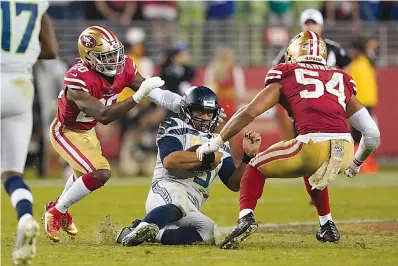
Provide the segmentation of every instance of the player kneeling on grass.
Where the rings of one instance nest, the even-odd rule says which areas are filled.
[[[305,176],[314,191],[321,191],[340,173],[344,172],[347,176],[352,177],[358,173],[361,165],[374,150],[380,138],[380,134],[377,126],[366,109],[355,97],[356,91],[354,80],[343,71],[333,67],[326,66],[326,46],[322,38],[314,32],[308,31],[299,34],[292,39],[286,51],[285,60],[287,64],[280,64],[270,69],[266,76],[264,89],[246,106],[237,112],[228,122],[222,130],[219,136],[210,140],[197,149],[197,156],[202,162],[206,155],[218,150],[224,143],[239,132],[257,117],[279,103],[286,109],[295,122],[295,126],[298,136],[294,139],[278,143],[270,147],[265,151],[258,154],[249,164],[242,179],[240,189],[240,211],[238,224],[221,244],[221,248],[233,248],[257,229],[258,225],[254,218],[254,211],[257,201],[261,197],[266,178],[292,178]],[[325,223],[321,224],[320,231],[316,234],[316,238],[321,241],[334,242],[340,240],[340,235],[330,215]],[[346,122],[346,118],[362,135],[360,146],[354,156],[353,141]],[[326,201],[318,197],[311,197],[318,208],[323,207],[319,204]]]
[[[168,118],[160,125],[157,137],[158,155],[152,183],[146,203],[147,216],[130,227],[125,227],[119,233],[116,242],[129,246],[135,246],[145,242],[159,242],[166,245],[178,245],[199,242],[214,243],[214,228],[215,224],[212,219],[200,212],[200,209],[209,196],[209,187],[217,175],[228,188],[233,191],[239,191],[241,177],[250,159],[254,157],[261,141],[260,134],[251,131],[246,132],[243,141],[244,156],[239,166],[235,167],[228,143],[225,143],[215,151],[204,156],[203,160],[198,160],[195,152],[198,145],[218,136],[214,131],[216,126],[220,110],[217,97],[213,91],[206,87],[192,87],[184,94],[181,105],[180,118]]]

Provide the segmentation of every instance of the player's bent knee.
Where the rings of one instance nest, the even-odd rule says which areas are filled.
[[[214,244],[215,242],[215,236],[214,229],[216,224],[212,221],[209,221],[205,223],[198,231],[202,238],[204,243],[209,244]]]
[[[20,173],[13,171],[5,171],[7,172],[3,172],[1,175],[2,184],[3,183],[5,183],[10,177],[17,176],[22,176],[22,173]]]
[[[96,170],[91,173],[94,177],[104,183],[104,184],[110,179],[111,175],[111,170],[105,169],[98,169],[100,170]]]

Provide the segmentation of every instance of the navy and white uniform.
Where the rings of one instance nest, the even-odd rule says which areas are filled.
[[[214,243],[214,227],[215,223],[208,217],[199,211],[208,198],[211,184],[218,175],[226,186],[229,178],[236,169],[234,163],[228,143],[224,144],[219,151],[223,153],[222,161],[216,168],[210,171],[193,173],[192,171],[180,170],[168,170],[163,167],[162,161],[171,153],[177,151],[185,151],[193,146],[205,143],[211,138],[216,137],[218,134],[203,133],[193,128],[192,126],[177,118],[167,118],[159,127],[157,138],[158,154],[151,187],[146,202],[146,212],[148,213],[155,208],[167,204],[173,204],[180,208],[184,215],[182,219],[171,224],[169,228],[188,226],[192,226],[196,228],[205,242]]]

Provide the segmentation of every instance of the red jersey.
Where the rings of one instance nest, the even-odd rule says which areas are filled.
[[[137,73],[137,69],[134,63],[130,58],[126,57],[125,68],[123,72],[114,76],[113,84],[111,84],[100,74],[87,66],[81,62],[74,64],[65,75],[64,80],[64,87],[58,97],[58,106],[57,119],[61,124],[73,129],[86,130],[92,129],[98,122],[94,118],[86,116],[73,101],[69,101],[66,96],[67,90],[73,89],[87,92],[92,96],[100,100],[106,106],[116,103],[119,93],[126,87],[131,85]]]
[[[353,94],[357,94],[354,80],[347,74],[341,70],[334,67],[305,63],[298,63],[294,64],[279,64],[270,69],[266,75],[265,86],[276,81],[281,84],[281,96],[279,102],[288,112],[290,116],[294,119],[296,130],[300,136],[309,133],[349,133],[350,131],[347,125],[346,118],[346,106],[349,102]]]

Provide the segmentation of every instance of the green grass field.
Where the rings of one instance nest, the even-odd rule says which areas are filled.
[[[240,250],[221,250],[214,246],[190,246],[172,247],[155,244],[147,244],[137,247],[122,247],[114,244],[115,233],[123,225],[128,225],[133,219],[144,216],[144,205],[149,186],[150,179],[112,179],[108,185],[74,205],[70,210],[79,229],[79,236],[75,239],[70,239],[64,233],[60,243],[52,243],[41,234],[39,238],[37,256],[33,265],[137,265],[141,266],[162,265],[240,265],[384,265],[398,265],[398,175],[394,173],[388,173],[369,176],[362,175],[352,180],[339,176],[330,189],[333,216],[342,235],[340,243],[319,243],[314,236],[318,228],[315,207],[308,205],[309,197],[305,190],[302,179],[282,180],[268,180],[261,200],[256,211],[256,217],[261,226],[258,233],[247,240]],[[212,184],[210,198],[203,208],[203,212],[211,217],[219,225],[222,237],[236,222],[238,211],[238,193],[231,192],[220,183]],[[16,226],[16,216],[6,193],[2,189],[1,202],[2,215],[1,226],[2,232],[1,237],[2,265],[11,265],[11,256]],[[56,198],[63,188],[62,181],[42,180],[28,182],[31,186],[35,199],[35,218],[40,219],[44,204],[49,200]]]

